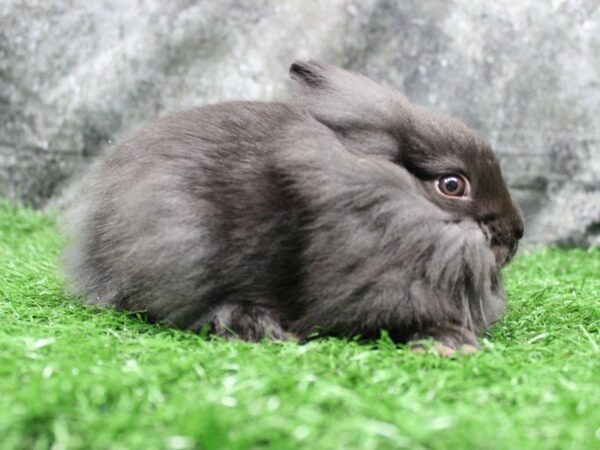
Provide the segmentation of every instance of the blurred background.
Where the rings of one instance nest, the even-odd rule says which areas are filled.
[[[481,0],[269,0],[170,1],[148,0],[61,1],[57,0],[0,0],[0,197],[40,207],[61,206],[76,192],[77,179],[85,176],[85,168],[96,155],[147,120],[166,113],[198,105],[234,99],[285,100],[289,64],[295,59],[317,59],[358,71],[386,85],[399,89],[415,102],[459,118],[478,131],[496,150],[512,193],[526,213],[528,244],[600,245],[600,0],[507,0],[500,2]]]

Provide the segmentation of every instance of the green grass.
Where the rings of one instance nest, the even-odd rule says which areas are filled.
[[[546,249],[522,256],[505,272],[511,308],[506,316],[483,341],[483,351],[473,356],[445,358],[433,354],[417,355],[383,338],[371,345],[332,339],[303,344],[267,342],[256,344],[202,338],[193,334],[154,326],[118,313],[82,306],[64,294],[64,281],[58,265],[62,243],[52,217],[3,204],[0,209],[0,448],[40,449],[240,449],[244,448],[309,449],[364,449],[387,448],[428,449],[599,449],[600,441],[600,251]]]

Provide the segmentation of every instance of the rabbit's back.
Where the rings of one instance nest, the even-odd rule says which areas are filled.
[[[204,313],[217,303],[236,297],[259,304],[270,304],[283,297],[288,298],[287,304],[277,306],[292,309],[304,239],[300,233],[302,200],[292,185],[294,181],[280,167],[278,149],[286,145],[291,129],[311,137],[321,133],[327,139],[328,133],[305,113],[288,105],[260,103],[231,103],[206,107],[172,115],[151,124],[108,153],[92,172],[87,188],[68,218],[69,233],[75,237],[67,254],[67,263],[75,291],[84,296],[87,302],[147,312],[150,317],[182,327],[193,326]]]

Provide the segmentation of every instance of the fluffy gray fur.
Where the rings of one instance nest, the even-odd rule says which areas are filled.
[[[499,271],[513,256],[523,232],[522,216],[512,201],[491,148],[463,124],[412,104],[402,94],[378,85],[364,77],[324,64],[312,61],[294,63],[289,71],[302,90],[294,103],[233,102],[202,107],[168,116],[147,126],[106,154],[97,164],[87,186],[65,221],[72,240],[66,261],[74,289],[90,303],[146,313],[150,319],[194,331],[209,325],[215,333],[251,340],[296,337],[303,339],[316,332],[322,335],[377,337],[383,328],[398,342],[430,336],[453,348],[477,344],[475,335],[483,332],[504,310],[505,300]],[[435,188],[435,178],[446,173],[461,173],[471,182],[471,200],[444,198]]]

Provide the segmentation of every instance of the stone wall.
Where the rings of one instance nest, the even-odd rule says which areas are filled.
[[[600,244],[600,0],[510,0],[499,2],[480,0],[320,0],[121,1],[5,0],[0,3],[0,196],[41,206],[60,203],[95,154],[144,121],[167,112],[201,104],[232,99],[275,99],[284,97],[289,63],[297,58],[315,58],[354,69],[404,91],[413,101],[456,116],[479,131],[496,148],[512,191],[524,210],[528,222],[527,238],[530,243]]]

